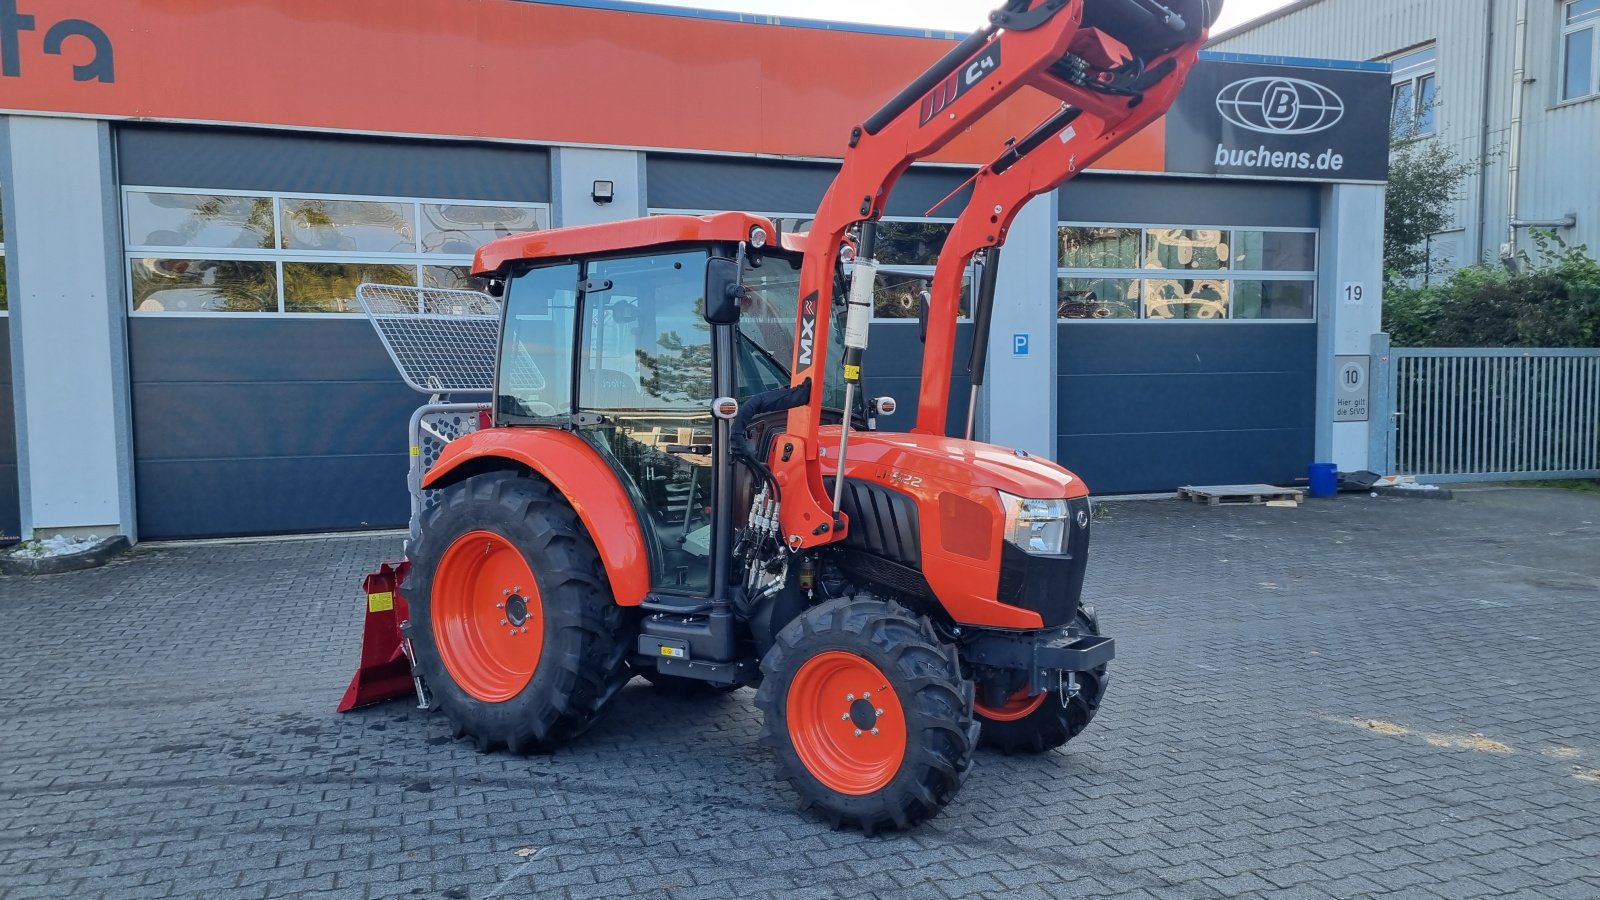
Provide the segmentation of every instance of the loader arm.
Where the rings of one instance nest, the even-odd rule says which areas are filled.
[[[789,412],[786,433],[772,445],[770,467],[783,493],[779,516],[783,542],[793,550],[827,544],[845,537],[848,524],[835,514],[819,461],[823,378],[840,247],[852,225],[880,219],[893,186],[912,163],[932,155],[1023,88],[1032,88],[1112,124],[1130,119],[1129,98],[1086,89],[1084,80],[1094,77],[1092,60],[1104,56],[1105,34],[1097,28],[1084,28],[1087,7],[1094,22],[1120,23],[1119,31],[1140,30],[1141,46],[1159,48],[1162,56],[1194,55],[1213,17],[1209,14],[1185,19],[1157,0],[1011,0],[991,15],[989,25],[969,36],[852,132],[841,169],[824,196],[811,229],[802,266],[791,386],[814,385],[807,401]],[[969,209],[1008,223],[1016,213],[1010,204],[980,206],[975,198]],[[939,327],[940,340],[953,345],[954,313]],[[944,352],[942,387],[947,393],[951,351]],[[1102,153],[1138,130],[1119,129]],[[859,369],[846,365],[846,383],[859,380]],[[941,423],[949,401],[941,395],[936,416]],[[1196,9],[1209,10],[1207,0],[1181,0]],[[863,257],[868,256],[873,243],[864,240]],[[918,423],[933,420],[926,412]]]
[[[1082,87],[1053,115],[973,176],[971,201],[958,218],[940,254],[932,285],[915,433],[946,435],[957,321],[965,274],[974,255],[987,249],[989,254],[972,313],[977,326],[970,373],[973,379],[973,409],[986,360],[989,319],[993,311],[994,271],[1010,228],[1021,209],[1031,198],[1055,190],[1164,115],[1176,100],[1208,35],[1204,32],[1154,60],[1140,60],[1124,45],[1100,32],[1073,46],[1102,73],[1122,68],[1131,74],[1121,85]],[[966,437],[971,438],[972,411],[970,407]]]

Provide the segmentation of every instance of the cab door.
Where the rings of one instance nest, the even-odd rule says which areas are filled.
[[[578,357],[575,364],[578,386],[578,429],[612,465],[630,491],[652,551],[653,587],[663,592],[705,596],[712,590],[717,476],[724,455],[710,407],[714,394],[714,328],[703,316],[708,252],[699,249],[588,261],[583,270]]]

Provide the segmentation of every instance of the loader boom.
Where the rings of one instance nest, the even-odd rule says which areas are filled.
[[[975,195],[942,256],[934,296],[917,431],[943,433],[953,349],[956,300],[965,263],[978,249],[1003,243],[1003,231],[1027,197],[1060,184],[1085,165],[1130,137],[1169,108],[1207,32],[1211,17],[1207,0],[1184,0],[1203,15],[1183,17],[1155,0],[1012,0],[991,15],[990,24],[967,38],[877,112],[853,129],[840,171],[824,196],[810,233],[802,266],[791,386],[814,385],[805,404],[789,411],[786,434],[773,445],[770,468],[783,491],[780,518],[785,543],[794,551],[845,538],[849,524],[836,516],[819,461],[823,374],[836,270],[847,231],[858,222],[876,223],[897,180],[913,162],[930,156],[1025,87],[1055,98],[1078,118],[1090,117],[1082,133],[1042,156],[1038,151],[1066,132],[1035,133],[1013,148],[1027,164],[1005,163],[1006,155],[986,168],[981,201]],[[1158,68],[1144,65],[1130,47],[1096,26],[1115,25],[1125,39],[1137,33],[1142,51],[1159,50]],[[945,265],[955,248],[961,248],[961,265]],[[860,376],[846,368],[847,383]],[[1022,170],[1000,181],[1002,173]]]
[[[994,269],[1010,228],[1023,206],[1032,198],[1053,191],[1164,115],[1178,96],[1196,60],[1198,47],[1206,39],[1205,34],[1149,62],[1123,56],[1141,75],[1129,80],[1134,97],[1110,96],[1087,88],[975,175],[970,202],[955,223],[938,259],[932,286],[916,433],[945,435],[959,304],[967,267],[976,254],[988,248],[989,258],[974,310],[980,336],[986,336],[994,301]],[[984,352],[975,346],[969,371],[976,387],[983,379]],[[1102,43],[1100,47],[1114,54],[1127,49]],[[965,437],[971,438],[971,409]]]

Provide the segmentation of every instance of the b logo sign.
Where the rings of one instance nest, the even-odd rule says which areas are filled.
[[[1345,112],[1344,102],[1335,92],[1319,84],[1295,78],[1279,77],[1256,77],[1235,82],[1222,89],[1217,98],[1217,108],[1225,119],[1235,125],[1253,131],[1270,134],[1291,135],[1311,134],[1331,128],[1340,122]]]

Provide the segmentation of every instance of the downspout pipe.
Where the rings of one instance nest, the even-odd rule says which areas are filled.
[[[1495,30],[1499,0],[1484,0],[1484,54],[1484,71],[1482,87],[1480,137],[1476,177],[1477,205],[1474,262],[1482,262],[1487,254],[1486,237],[1488,198],[1488,184],[1491,118],[1494,70]]]
[[[1516,24],[1514,34],[1514,57],[1510,132],[1508,154],[1508,183],[1506,235],[1508,252],[1501,254],[1505,259],[1514,259],[1517,251],[1517,230],[1514,223],[1519,220],[1519,193],[1522,143],[1522,127],[1526,89],[1527,35],[1529,0],[1518,0]]]

